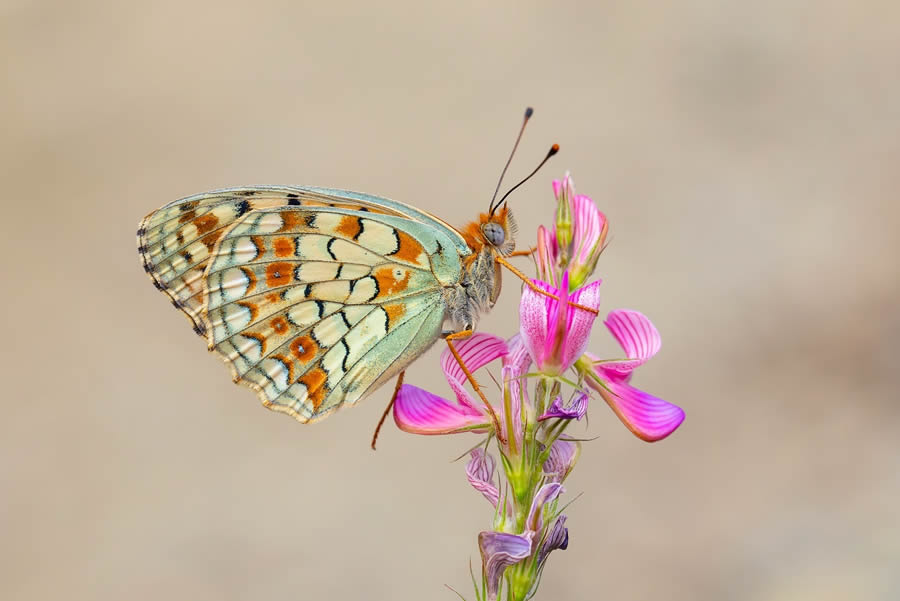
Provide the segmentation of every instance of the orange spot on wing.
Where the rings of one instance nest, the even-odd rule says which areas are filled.
[[[293,256],[295,252],[295,243],[293,238],[287,237],[279,237],[274,240],[274,251],[276,256],[281,258],[291,256]]]
[[[388,296],[406,290],[410,277],[410,272],[406,269],[400,269],[403,274],[399,277],[395,272],[399,269],[396,267],[384,267],[375,271],[374,276],[378,285],[378,297]]]
[[[254,290],[257,282],[257,278],[252,270],[246,267],[239,267],[243,273],[248,279],[249,283],[245,294],[248,294]]]
[[[196,212],[192,209],[183,213],[179,218],[178,223],[183,224],[188,222],[195,218]]]
[[[246,332],[241,334],[242,336],[256,340],[260,345],[260,354],[265,356],[266,348],[266,337],[260,333],[252,332]]]
[[[269,303],[274,304],[280,301],[280,296],[276,291],[265,296],[265,300]]]
[[[318,351],[318,346],[314,340],[309,336],[300,336],[292,341],[289,346],[291,353],[300,361],[305,364],[312,360],[316,355]]]
[[[404,315],[406,308],[404,304],[387,304],[382,307],[388,315],[388,329],[390,330],[395,322]]]
[[[244,301],[239,301],[235,304],[247,308],[251,313],[251,321],[255,321],[259,311],[259,309],[257,305],[253,303]]]
[[[260,236],[251,236],[251,241],[256,248],[257,253],[257,257],[263,254],[266,250],[265,243],[264,239]]]
[[[208,234],[201,239],[202,243],[206,245],[208,251],[212,253],[214,247],[225,231],[224,229],[220,229],[220,230],[212,232]]]
[[[343,216],[337,228],[337,233],[346,238],[355,239],[360,233],[362,229],[359,219],[351,216]]]
[[[198,236],[202,236],[210,232],[218,224],[219,220],[217,216],[210,212],[194,219],[192,223],[197,227]]]
[[[285,262],[276,262],[269,264],[266,268],[266,285],[271,288],[288,285],[292,279],[293,271],[292,264]]]
[[[413,263],[418,263],[418,258],[423,254],[424,250],[421,244],[411,236],[403,231],[396,230],[400,242],[398,250],[391,255],[400,259]]]
[[[288,323],[284,317],[279,316],[274,318],[270,321],[270,325],[275,333],[281,335],[285,334],[289,329]]]
[[[325,371],[317,367],[298,378],[298,382],[306,385],[308,397],[313,407],[314,412],[318,410],[328,390],[325,384],[327,377]]]
[[[306,226],[306,213],[298,211],[287,210],[280,213],[281,218],[283,223],[278,232],[296,231],[301,230]]]

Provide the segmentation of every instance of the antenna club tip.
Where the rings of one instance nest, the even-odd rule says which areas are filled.
[[[559,144],[554,143],[551,147],[550,152],[549,150],[548,156],[552,156],[559,152],[560,149]]]
[[[531,107],[527,107],[525,111],[525,118],[526,120],[530,118],[533,114],[535,110]]]

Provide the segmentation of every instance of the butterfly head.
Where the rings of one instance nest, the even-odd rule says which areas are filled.
[[[492,213],[484,213],[480,215],[478,227],[482,243],[494,248],[502,255],[507,255],[515,250],[515,239],[517,232],[517,226],[512,213],[505,204]]]

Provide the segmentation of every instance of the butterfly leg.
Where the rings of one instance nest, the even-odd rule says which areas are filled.
[[[496,261],[505,267],[522,280],[529,288],[538,293],[555,299],[560,300],[557,296],[546,291],[537,286],[523,273],[511,264],[502,256],[495,256]],[[599,311],[590,307],[569,301],[567,301],[569,305],[589,312],[598,315]]]
[[[466,329],[461,331],[447,334],[443,337],[448,345],[449,349],[475,391],[483,402],[485,409],[490,417],[494,427],[496,434],[501,443],[504,442],[500,427],[499,420],[492,406],[486,397],[472,374],[463,361],[452,340],[466,338],[473,334],[472,329]]]
[[[532,247],[526,251],[523,250],[519,251],[514,251],[506,256],[509,257],[526,256],[531,256],[537,249],[537,247]]]
[[[394,390],[389,403],[383,413],[375,429],[371,443],[372,450],[376,450],[376,442],[381,428],[393,406],[400,389],[403,383],[405,370],[400,372],[397,378]]]

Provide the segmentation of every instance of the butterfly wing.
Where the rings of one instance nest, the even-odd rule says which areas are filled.
[[[408,206],[370,196],[333,190],[298,188],[259,188],[215,192],[170,204],[145,218],[138,235],[144,265],[156,284],[191,318],[198,332],[205,334],[211,347],[230,363],[235,380],[253,387],[267,407],[290,414],[304,422],[321,419],[345,403],[353,404],[406,366],[437,339],[446,313],[442,287],[458,282],[461,274],[460,251],[461,237],[448,225]]]
[[[330,197],[304,188],[280,186],[261,187],[224,189],[192,196],[175,201],[148,215],[141,223],[137,233],[139,251],[143,266],[157,288],[167,294],[175,306],[185,312],[199,335],[205,336],[200,312],[203,304],[203,273],[216,243],[232,225],[253,211],[273,207],[336,204],[341,193],[332,189]],[[377,197],[369,197],[367,204],[353,198],[347,207],[377,212],[400,214],[387,205],[380,209]]]

